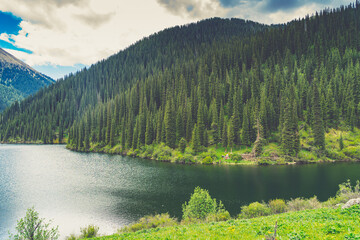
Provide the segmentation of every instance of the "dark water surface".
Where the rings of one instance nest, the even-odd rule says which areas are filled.
[[[78,153],[69,151],[62,145],[0,145],[0,239],[7,239],[9,229],[13,232],[17,220],[25,215],[26,209],[32,206],[40,213],[40,217],[52,220],[59,228],[62,238],[72,233],[78,234],[80,228],[88,224],[95,224],[99,226],[101,233],[113,233],[118,228],[148,214],[168,212],[173,216],[181,217],[181,204],[188,200],[195,187],[199,186],[209,190],[211,196],[221,200],[232,215],[238,214],[242,205],[250,202],[280,198],[288,199],[301,196],[306,197],[317,195],[320,200],[325,200],[336,193],[339,184],[349,179],[353,181],[360,178],[360,164],[350,163],[328,164],[293,166],[270,166],[266,167],[246,166],[191,166],[157,162],[113,155],[86,153]]]

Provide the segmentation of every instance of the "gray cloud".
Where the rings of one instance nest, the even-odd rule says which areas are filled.
[[[94,28],[98,27],[103,24],[107,22],[111,19],[114,14],[112,13],[100,14],[95,12],[90,6],[90,2],[87,0],[12,0],[14,4],[5,4],[5,8],[8,8],[8,11],[12,12],[16,15],[21,16],[25,20],[38,25],[41,25],[49,29],[58,29],[66,32],[66,27],[63,21],[64,20],[58,17],[62,17],[56,15],[60,9],[70,7],[77,9],[77,11],[75,15],[81,22]],[[22,8],[18,8],[15,6],[22,6]]]
[[[156,0],[159,4],[165,8],[170,12],[175,15],[185,17],[189,17],[194,19],[209,18],[207,17],[219,16],[221,17],[226,15],[227,10],[224,9],[221,2],[218,0]],[[237,2],[240,0],[227,0],[229,5],[231,1]]]
[[[112,18],[115,14],[114,12],[106,14],[96,14],[95,12],[91,11],[91,12],[84,14],[77,14],[74,16],[82,22],[94,28],[97,28],[111,20]]]
[[[311,4],[329,5],[329,4],[334,1],[328,0],[264,0],[262,9],[265,12],[276,12],[282,10],[290,10],[294,9]]]

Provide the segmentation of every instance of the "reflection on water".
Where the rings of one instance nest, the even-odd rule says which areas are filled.
[[[265,167],[243,166],[198,166],[178,165],[111,155],[78,153],[69,151],[62,145],[0,145],[0,239],[6,239],[8,230],[13,230],[16,224],[16,220],[24,216],[27,208],[34,206],[41,216],[47,219],[53,219],[54,223],[59,226],[62,237],[74,233],[78,234],[80,228],[88,224],[95,224],[99,226],[102,233],[113,233],[118,228],[135,220],[144,215],[149,214],[168,212],[173,216],[181,217],[181,204],[187,201],[194,188],[198,186],[208,189],[212,196],[221,200],[232,215],[238,214],[242,205],[250,202],[280,198],[288,199],[300,196],[309,197],[317,195],[320,200],[324,200],[334,195],[337,190],[337,185],[349,178],[353,180],[360,179],[360,164],[347,163],[295,166],[277,166]]]

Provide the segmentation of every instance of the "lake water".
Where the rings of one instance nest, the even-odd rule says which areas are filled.
[[[62,238],[72,233],[79,234],[80,227],[90,224],[99,225],[101,233],[106,234],[112,233],[122,226],[136,220],[142,216],[149,214],[169,212],[171,216],[181,217],[181,205],[188,200],[195,187],[199,186],[209,190],[211,196],[223,201],[226,208],[233,215],[240,213],[240,206],[252,202],[280,198],[289,199],[301,196],[306,197],[317,195],[320,200],[325,200],[336,193],[339,184],[350,178],[353,182],[360,177],[360,164],[352,163],[326,164],[294,166],[270,166],[266,167],[246,166],[221,166],[181,165],[157,162],[113,155],[86,153],[78,153],[66,150],[65,145],[0,145],[0,239],[6,239],[9,231],[14,231],[16,224],[16,220],[25,216],[26,209],[34,206],[42,218],[53,219],[54,224],[58,225]]]

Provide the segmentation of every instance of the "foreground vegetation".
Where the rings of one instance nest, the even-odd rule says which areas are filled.
[[[319,202],[315,196],[308,199],[298,198],[289,200],[275,199],[265,203],[254,202],[241,207],[241,212],[233,219],[220,201],[212,198],[207,190],[196,187],[188,202],[184,203],[182,207],[183,213],[181,222],[174,218],[170,217],[168,213],[142,217],[136,222],[119,230],[117,234],[97,238],[99,229],[98,227],[91,225],[81,229],[81,235],[71,234],[66,240],[87,239],[208,239],[307,239],[360,239],[360,184],[359,180],[353,187],[349,181],[339,185],[339,189],[335,197],[331,197],[325,202]],[[10,235],[10,239],[58,239],[58,227],[50,229],[49,224],[40,219],[37,212],[32,208],[27,211],[25,218],[19,220],[16,229],[17,235]]]
[[[336,196],[325,202],[319,202],[316,197],[308,199],[299,198],[286,201],[279,199],[272,200],[267,203],[255,202],[241,208],[241,213],[233,220],[219,201],[212,199],[206,190],[196,188],[188,203],[183,204],[183,218],[180,223],[166,214],[145,217],[133,224],[120,230],[117,234],[101,237],[94,239],[360,239],[360,205],[355,205],[343,210],[340,206],[349,200],[360,197],[359,181],[353,188],[349,181],[339,185],[339,190]]]
[[[339,208],[333,209],[328,208],[324,209],[306,210],[297,212],[292,212],[264,217],[260,217],[252,219],[235,219],[224,222],[200,223],[194,224],[144,230],[133,233],[125,233],[96,238],[93,239],[176,239],[273,239],[275,228],[276,226],[276,239],[356,239],[360,239],[360,207],[357,205],[351,208],[343,210]]]

